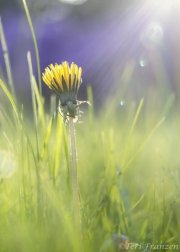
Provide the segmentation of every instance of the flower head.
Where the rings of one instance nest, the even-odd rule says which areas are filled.
[[[75,63],[71,63],[70,67],[68,63],[69,62],[65,61],[60,64],[54,64],[56,65],[51,64],[47,67],[45,68],[45,72],[43,73],[42,78],[45,84],[58,95],[59,95],[61,100],[61,94],[66,93],[70,93],[74,92],[76,95],[81,84],[82,68],[77,66]]]
[[[56,65],[51,64],[47,67],[45,68],[45,72],[43,73],[42,78],[45,84],[59,96],[61,103],[61,109],[64,115],[67,116],[75,117],[77,114],[77,96],[78,90],[81,84],[82,80],[81,75],[82,77],[82,68],[77,66],[75,63],[71,63],[71,65],[69,65],[67,61],[65,61],[60,64],[54,64]]]

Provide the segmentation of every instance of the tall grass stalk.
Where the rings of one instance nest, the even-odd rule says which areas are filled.
[[[29,75],[31,86],[32,103],[33,111],[34,121],[36,126],[37,128],[37,109],[35,95],[33,88],[33,70],[31,57],[31,53],[29,51],[27,54],[27,59],[29,71]]]
[[[8,84],[9,84],[11,91],[13,95],[14,99],[16,99],[15,91],[14,88],[14,84],[12,74],[11,66],[10,62],[8,49],[5,36],[2,23],[1,18],[0,19],[0,39],[1,43],[4,56],[4,60],[6,68]]]
[[[41,216],[41,181],[39,169],[40,169],[40,148],[39,139],[38,134],[39,136],[38,127],[38,115],[36,102],[38,98],[37,99],[38,94],[36,94],[38,91],[35,92],[36,82],[33,72],[32,62],[31,59],[31,55],[29,51],[27,54],[27,60],[28,64],[29,72],[31,87],[32,103],[34,119],[34,125],[36,144],[37,151],[37,155],[36,157],[33,153],[33,156],[35,164],[36,183],[37,195],[37,213],[38,221],[40,220]],[[42,108],[42,105],[40,100],[39,103],[39,108]]]
[[[19,113],[15,99],[15,96],[14,98],[8,89],[5,83],[0,79],[0,86],[3,91],[11,104],[14,112],[13,114],[16,121],[17,120],[19,123],[20,117]]]
[[[29,26],[32,36],[35,52],[36,57],[36,61],[38,74],[38,81],[39,91],[41,95],[42,93],[42,88],[41,73],[40,60],[38,48],[37,41],[35,34],[34,28],[32,22],[32,21],[29,10],[27,5],[26,0],[22,0],[23,5],[25,12],[26,16]]]

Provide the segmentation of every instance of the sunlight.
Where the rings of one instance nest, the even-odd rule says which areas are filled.
[[[163,15],[165,16],[170,14],[174,8],[176,8],[179,4],[180,6],[180,1],[178,0],[147,0],[148,4],[154,9],[155,9],[155,12],[160,13],[158,14]]]
[[[61,2],[74,5],[79,5],[84,3],[88,0],[58,0]]]

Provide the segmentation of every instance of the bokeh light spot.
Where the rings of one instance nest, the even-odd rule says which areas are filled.
[[[142,33],[141,37],[142,43],[146,46],[151,45],[149,44],[153,45],[157,45],[161,44],[161,41],[162,43],[164,33],[163,28],[160,23],[156,22],[152,22],[147,25]]]
[[[142,68],[147,66],[148,65],[148,61],[146,57],[144,56],[140,56],[139,61],[139,66],[142,67]]]

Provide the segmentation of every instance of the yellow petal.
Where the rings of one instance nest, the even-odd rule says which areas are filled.
[[[74,81],[75,75],[75,65],[73,62],[71,65],[71,72],[70,70],[71,74],[71,84],[72,82],[71,87]]]
[[[54,66],[51,68],[51,69],[53,76],[57,83],[59,84],[59,81],[58,74]]]
[[[62,81],[62,73],[59,65],[57,64],[56,63],[55,68],[58,80],[59,88],[60,86],[61,90],[63,90]]]
[[[42,78],[46,85],[50,86],[50,84],[51,84],[46,75],[43,75]]]
[[[64,78],[66,82],[67,87],[69,90],[69,65],[67,61],[65,61],[64,63],[63,61],[62,67],[63,65],[64,74]]]
[[[82,73],[82,69],[83,68],[79,67],[78,72],[78,86],[80,86]]]

